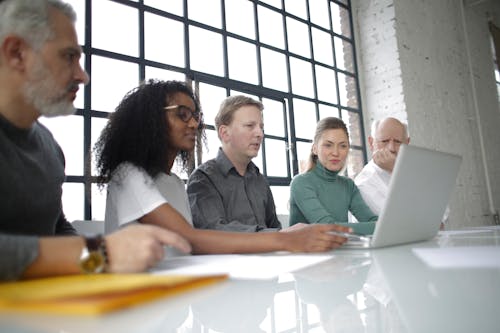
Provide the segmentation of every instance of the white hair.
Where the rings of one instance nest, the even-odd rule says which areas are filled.
[[[371,136],[374,137],[379,126],[382,121],[389,118],[391,118],[393,117],[386,117],[388,118],[384,118],[373,121],[371,127]],[[400,122],[403,126],[404,132],[404,136],[405,138],[409,138],[409,133],[408,124],[399,120],[400,119],[393,118],[394,119]]]
[[[71,5],[59,0],[4,0],[0,2],[0,43],[3,42],[7,35],[12,34],[18,35],[24,39],[35,49],[40,49],[43,44],[51,37],[53,33],[50,20],[50,7],[59,10],[65,15],[74,23],[76,20],[76,14]]]

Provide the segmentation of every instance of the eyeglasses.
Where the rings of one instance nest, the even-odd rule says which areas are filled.
[[[172,106],[167,106],[163,108],[168,111],[172,111],[175,109],[177,109],[176,115],[183,121],[187,123],[192,119],[190,118],[194,118],[196,122],[200,122],[200,121],[202,114],[199,110],[193,110],[190,108],[186,106],[182,105],[170,105]]]

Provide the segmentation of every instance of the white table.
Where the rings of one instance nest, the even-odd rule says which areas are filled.
[[[332,258],[294,272],[282,273],[271,279],[234,279],[212,286],[100,317],[84,317],[0,314],[0,332],[223,332],[450,332],[500,332],[500,227],[486,227],[456,232],[444,232],[431,241],[368,251],[362,250],[337,250],[332,253]]]

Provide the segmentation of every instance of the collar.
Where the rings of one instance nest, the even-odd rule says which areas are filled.
[[[339,171],[332,171],[327,169],[318,161],[317,160],[316,165],[312,171],[313,172],[321,178],[327,181],[332,182],[336,181]]]
[[[218,153],[216,157],[216,162],[219,168],[224,175],[227,176],[232,169],[235,173],[239,175],[231,161],[229,160],[224,152],[220,146]],[[257,174],[260,172],[258,167],[252,162],[250,162],[247,166],[247,174],[249,173],[253,174]]]
[[[372,158],[369,163],[378,175],[387,183],[390,181],[390,176],[391,178],[392,173],[388,172],[388,171],[383,169],[376,164]]]
[[[34,128],[38,123],[37,121],[29,128],[26,129],[17,127],[1,114],[0,115],[0,129],[2,129],[8,136],[15,137],[25,137],[29,135],[33,130]]]

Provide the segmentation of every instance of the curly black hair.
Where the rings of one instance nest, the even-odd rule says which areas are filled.
[[[113,171],[123,162],[129,162],[143,169],[153,178],[161,172],[165,172],[168,162],[168,152],[172,150],[168,138],[169,125],[165,115],[164,107],[169,104],[169,100],[175,93],[183,93],[191,97],[195,104],[197,110],[201,111],[200,103],[190,87],[181,81],[171,81],[149,80],[127,93],[110,118],[94,148],[97,161],[97,168],[99,173],[98,181],[101,185],[109,181]],[[177,156],[182,162],[182,167],[187,168],[193,152],[189,151],[179,151]],[[197,134],[199,138],[204,138],[204,125],[201,116]]]

